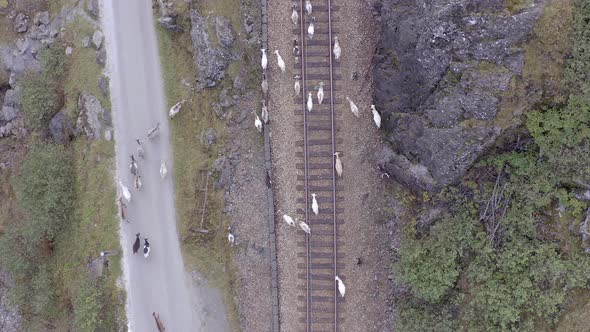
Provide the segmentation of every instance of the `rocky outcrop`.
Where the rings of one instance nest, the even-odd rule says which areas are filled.
[[[26,134],[26,130],[24,127],[24,122],[20,110],[20,95],[18,90],[9,89],[5,92],[3,104],[0,110],[0,138],[10,136],[24,137]]]
[[[102,32],[103,31],[97,30],[93,33],[92,40],[92,42],[97,50],[100,49],[103,41],[104,36]]]
[[[533,28],[543,11],[544,0],[538,0],[511,16],[501,0],[460,0],[451,2],[443,0],[419,1],[384,0],[380,11],[383,32],[373,73],[376,105],[383,113],[383,124],[389,144],[385,149],[381,165],[400,182],[418,189],[435,190],[459,180],[476,159],[483,154],[510,125],[498,123],[503,108],[503,97],[508,96],[515,79],[522,75],[524,64],[523,46],[531,36]]]
[[[99,100],[94,96],[86,92],[82,92],[78,99],[78,105],[79,113],[76,125],[76,133],[82,133],[89,139],[100,139],[103,135],[103,127],[106,127],[104,136],[110,134],[110,114],[102,106]]]
[[[227,19],[218,17],[214,18],[214,23],[219,46],[217,48],[212,42],[207,30],[209,23],[210,17],[205,18],[195,10],[191,10],[190,14],[191,24],[191,36],[193,45],[195,52],[195,62],[197,70],[197,89],[201,89],[214,86],[224,77],[226,69],[231,59],[230,47],[235,39],[235,34],[231,25]]]

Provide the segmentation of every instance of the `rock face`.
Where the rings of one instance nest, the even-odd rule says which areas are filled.
[[[502,0],[460,0],[451,2],[443,0],[419,1],[383,0],[381,11],[383,32],[373,73],[375,85],[374,99],[378,109],[382,110],[389,146],[385,148],[381,165],[400,182],[418,189],[435,190],[457,181],[481,154],[510,126],[498,124],[499,113],[502,109],[502,96],[507,94],[514,79],[522,74],[524,63],[523,43],[530,39],[534,25],[542,14],[544,1],[538,0],[510,17]]]
[[[79,133],[83,133],[90,139],[100,139],[103,135],[102,131],[103,129],[103,125],[110,125],[110,117],[107,111],[102,106],[99,100],[94,96],[83,91],[78,98],[78,105],[79,113],[76,125],[76,131]]]
[[[216,34],[219,41],[220,47],[214,47],[207,32],[207,28],[209,19],[202,16],[195,10],[191,10],[190,14],[191,22],[191,35],[193,46],[195,50],[195,61],[197,69],[197,88],[200,90],[207,87],[213,87],[224,77],[226,68],[229,63],[231,55],[229,49],[235,38],[233,30],[227,19],[219,18],[215,19]]]

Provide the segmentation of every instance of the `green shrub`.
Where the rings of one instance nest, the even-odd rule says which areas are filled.
[[[40,265],[37,272],[33,277],[32,282],[32,302],[34,314],[41,318],[48,321],[54,318],[58,312],[54,286],[51,274],[46,265]]]
[[[101,305],[100,301],[101,293],[101,288],[96,286],[95,282],[85,279],[81,286],[79,293],[75,301],[74,308],[75,324],[78,331],[89,332],[97,331],[102,325],[102,321],[100,317]]]
[[[52,116],[59,111],[61,104],[56,85],[47,78],[43,76],[29,74],[23,81],[22,102],[23,110],[30,125],[37,130],[42,130],[47,126]]]
[[[56,83],[61,83],[60,81],[66,76],[68,69],[67,57],[65,53],[65,48],[61,46],[56,46],[54,43],[51,47],[44,49],[40,56],[43,72],[47,79]]]
[[[473,241],[473,225],[469,220],[459,216],[456,220],[446,218],[437,222],[430,230],[430,236],[418,240],[408,233],[402,245],[399,266],[400,279],[409,285],[416,296],[432,303],[438,302],[455,284],[460,271],[459,263],[467,244]]]
[[[27,227],[23,227],[25,237],[33,241],[44,239],[51,240],[60,232],[70,219],[75,198],[74,187],[74,172],[71,157],[64,147],[55,144],[37,143],[32,146],[27,159],[22,166],[21,172],[16,182],[16,194],[19,206],[27,216]]]

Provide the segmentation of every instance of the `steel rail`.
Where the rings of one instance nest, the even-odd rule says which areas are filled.
[[[304,130],[303,134],[304,152],[304,179],[305,207],[305,222],[312,227],[309,219],[309,198],[308,175],[308,153],[307,130],[307,114],[305,98],[306,94],[305,73],[306,68],[305,59],[306,52],[305,31],[305,21],[304,4],[303,0],[299,0],[300,31],[301,49],[301,71],[302,107],[304,119],[303,120]],[[310,235],[305,232],[306,240],[306,295],[306,331],[311,332],[311,325],[312,321],[311,316],[312,302],[311,289],[312,285],[311,280],[311,244]]]
[[[328,0],[328,5],[327,9],[328,15],[328,23],[329,53],[330,91],[330,116],[331,120],[332,158],[332,176],[333,220],[333,255],[334,279],[337,275],[337,239],[336,190],[335,154],[336,151],[335,146],[335,134],[334,111],[333,77],[333,57],[332,34],[332,1]],[[337,282],[334,280],[334,331],[338,331],[338,327],[337,323],[338,313],[337,307],[338,299],[337,294],[338,296]]]

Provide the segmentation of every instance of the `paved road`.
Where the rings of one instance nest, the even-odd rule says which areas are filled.
[[[122,223],[121,236],[124,256],[123,261],[128,300],[127,309],[130,331],[157,331],[152,312],[159,313],[168,331],[197,331],[203,329],[199,300],[200,290],[192,285],[184,268],[176,227],[174,194],[171,173],[163,181],[159,175],[160,160],[167,160],[171,172],[171,152],[156,36],[151,9],[152,0],[103,0],[102,4],[103,28],[106,37],[113,106],[113,120],[115,127],[117,175],[132,191],[132,201],[128,204],[131,223]],[[139,193],[132,189],[132,177],[128,169],[131,154],[136,152],[137,145],[135,141],[138,137],[144,141],[146,160],[139,160],[139,169],[145,185]],[[142,237],[149,237],[152,250],[148,260],[139,254],[132,255],[132,244],[138,231]],[[158,139],[148,141],[146,135],[148,130],[158,122],[160,122],[161,133]]]

